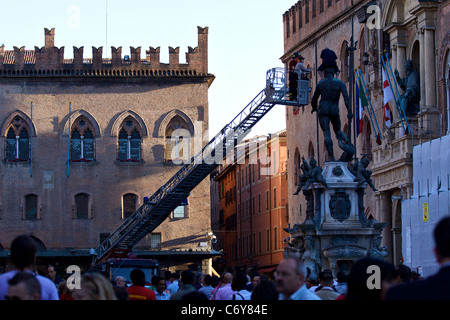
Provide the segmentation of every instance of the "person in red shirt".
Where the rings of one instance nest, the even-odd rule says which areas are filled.
[[[156,300],[156,295],[154,291],[149,289],[145,287],[145,275],[143,271],[139,269],[133,269],[130,274],[130,278],[133,285],[127,288],[129,300]]]

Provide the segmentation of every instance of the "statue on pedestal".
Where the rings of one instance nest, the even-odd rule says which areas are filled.
[[[304,195],[306,191],[307,191],[311,184],[315,183],[319,183],[323,184],[327,188],[329,188],[322,174],[322,169],[317,165],[317,161],[313,158],[311,158],[309,164],[303,156],[302,158],[302,163],[300,167],[303,173],[299,174],[299,184],[296,191],[293,195],[298,195],[303,188]]]
[[[374,191],[378,191],[374,185],[374,184],[371,178],[372,172],[372,171],[367,169],[368,166],[370,162],[370,161],[365,154],[359,163],[359,164],[356,171],[356,177],[354,181],[358,182],[357,187],[357,189],[361,187],[363,183],[367,183],[373,190]]]
[[[347,115],[348,119],[352,119],[353,115],[351,111],[350,101],[345,83],[334,77],[337,69],[335,61],[329,61],[331,60],[335,60],[336,55],[326,55],[319,69],[323,70],[324,78],[318,83],[313,96],[311,104],[312,106],[312,112],[318,111],[319,123],[324,135],[326,148],[331,161],[335,161],[333,150],[333,143],[331,138],[330,125],[330,121],[336,136],[341,135],[341,122],[339,112],[339,102],[340,96],[342,93],[347,110]],[[318,107],[318,100],[320,96],[321,98]],[[330,51],[332,50],[326,49],[324,49]]]
[[[414,68],[412,60],[406,60],[405,65],[406,73],[406,77],[402,79],[399,74],[398,69],[395,70],[395,75],[398,85],[406,92],[398,98],[400,99],[405,112],[406,116],[412,116],[417,115],[420,110],[420,105],[419,107],[420,99],[420,77],[418,71]]]

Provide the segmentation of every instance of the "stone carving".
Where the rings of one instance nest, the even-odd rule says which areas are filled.
[[[329,206],[331,215],[333,218],[341,222],[342,222],[350,217],[351,201],[350,203],[349,195],[345,193],[345,190],[337,189],[335,193],[330,196]]]
[[[369,255],[371,258],[383,260],[387,257],[388,253],[388,248],[385,246],[381,247],[382,237],[381,235],[377,234],[372,237],[371,242],[371,246],[369,251]]]
[[[321,257],[320,259],[320,254],[316,247],[316,242],[313,236],[306,236],[304,237],[305,245],[305,250],[303,254],[303,261],[306,267],[310,269],[311,273],[312,274],[313,274],[317,277],[318,273],[322,266]]]
[[[406,92],[398,98],[400,99],[405,112],[406,116],[412,116],[417,115],[420,110],[420,105],[419,107],[420,99],[420,76],[418,71],[414,68],[412,60],[406,60],[405,64],[406,74],[406,78],[401,78],[397,69],[395,71],[395,75],[398,85]]]

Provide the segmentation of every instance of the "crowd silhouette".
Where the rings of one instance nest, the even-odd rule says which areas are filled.
[[[179,274],[166,271],[164,276],[156,275],[147,280],[141,269],[133,269],[130,274],[131,281],[127,283],[124,278],[120,276],[110,279],[100,272],[93,269],[82,274],[79,288],[71,289],[67,282],[71,275],[67,274],[60,279],[55,274],[53,266],[48,266],[48,276],[43,276],[34,272],[37,249],[34,239],[24,234],[14,239],[11,245],[11,259],[15,269],[0,275],[0,300],[185,300],[190,301],[235,300],[261,301],[292,300],[450,300],[450,217],[445,217],[435,226],[433,234],[435,244],[434,253],[440,268],[435,274],[423,279],[409,267],[403,264],[395,266],[383,260],[366,257],[354,262],[348,274],[341,272],[335,274],[329,269],[321,270],[317,277],[305,266],[300,258],[292,253],[286,252],[273,275],[260,274],[255,271],[248,272],[238,269],[229,269],[219,277],[189,270],[184,270]],[[379,272],[379,278],[371,285],[371,271],[375,267]]]

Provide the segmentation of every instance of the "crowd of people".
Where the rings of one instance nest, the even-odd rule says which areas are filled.
[[[33,270],[37,249],[33,239],[25,234],[13,240],[11,247],[11,260],[16,268],[0,276],[0,300],[201,300],[248,300],[259,301],[282,300],[442,300],[450,300],[450,217],[446,217],[437,224],[434,230],[435,247],[434,252],[441,269],[435,274],[423,280],[406,265],[401,264],[396,267],[388,262],[367,257],[354,262],[348,275],[340,271],[334,276],[331,269],[322,270],[317,276],[311,273],[298,256],[286,253],[283,259],[276,268],[274,280],[265,275],[254,272],[248,274],[239,270],[225,272],[220,277],[184,269],[181,274],[166,272],[164,277],[155,275],[150,279],[146,279],[144,272],[137,268],[130,272],[130,284],[120,275],[111,281],[99,271],[88,271],[81,276],[80,287],[70,291],[65,279],[59,280],[53,266],[48,267],[46,276],[35,274]],[[371,279],[374,266],[379,271],[376,278]]]

